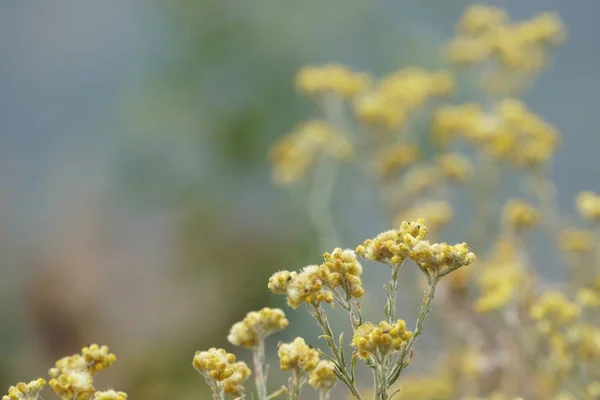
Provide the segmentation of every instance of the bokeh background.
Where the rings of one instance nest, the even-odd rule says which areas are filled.
[[[128,392],[132,399],[175,399],[208,398],[203,380],[190,366],[194,350],[225,345],[228,328],[248,311],[267,305],[286,307],[266,290],[266,279],[277,269],[295,269],[318,261],[322,250],[302,208],[305,194],[301,189],[284,189],[272,186],[266,154],[271,143],[312,112],[309,102],[294,93],[293,76],[301,65],[339,62],[380,75],[412,64],[434,69],[445,66],[440,50],[468,1],[404,0],[361,1],[357,0],[250,1],[214,0],[58,2],[0,1],[0,388],[45,374],[56,358],[79,351],[80,346],[95,342],[108,344],[118,357],[118,364],[98,378],[98,388],[112,386]],[[599,131],[600,3],[595,0],[492,1],[508,10],[516,20],[549,10],[558,11],[569,30],[569,40],[557,50],[554,61],[525,98],[531,108],[562,130],[564,142],[555,159],[552,175],[560,189],[559,203],[568,212],[574,194],[583,189],[600,190]],[[332,203],[345,246],[350,247],[390,226],[352,176],[342,176]],[[278,339],[317,335],[305,313],[288,311],[292,326]],[[387,273],[373,270],[364,278],[368,287],[379,288]],[[466,209],[457,218],[470,218]]]

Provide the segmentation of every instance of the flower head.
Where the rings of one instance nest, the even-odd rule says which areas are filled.
[[[400,319],[392,324],[383,321],[376,325],[366,321],[355,330],[352,342],[352,346],[358,350],[358,356],[363,359],[367,359],[372,356],[382,360],[388,354],[392,352],[401,350],[406,342],[412,337],[412,333],[406,329],[406,322]]]
[[[249,312],[243,320],[233,325],[228,336],[228,341],[235,345],[250,348],[255,346],[266,337],[276,332],[283,330],[289,323],[285,316],[284,312],[280,309],[274,309],[266,307],[258,311]]]
[[[293,342],[280,344],[278,350],[278,354],[280,361],[280,366],[281,370],[295,370],[299,373],[312,371],[318,364],[320,360],[318,351],[307,345],[303,338],[297,337]]]

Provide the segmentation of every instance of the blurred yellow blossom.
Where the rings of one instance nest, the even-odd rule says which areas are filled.
[[[336,94],[342,97],[351,97],[363,91],[369,86],[371,79],[368,74],[360,72],[355,72],[343,65],[339,64],[326,64],[328,65],[313,67],[303,67],[298,73],[296,77],[296,88],[302,93],[309,95],[332,93]]]

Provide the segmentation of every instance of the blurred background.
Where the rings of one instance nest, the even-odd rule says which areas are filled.
[[[60,2],[0,1],[0,388],[45,375],[57,357],[74,353],[88,343],[108,344],[119,362],[99,377],[97,388],[114,387],[129,393],[131,399],[208,399],[204,382],[190,365],[195,350],[225,345],[228,328],[250,311],[267,305],[284,307],[292,326],[269,345],[300,335],[317,336],[305,313],[291,311],[265,288],[268,277],[277,269],[297,269],[320,260],[321,249],[304,213],[302,190],[273,187],[266,155],[270,144],[312,113],[309,101],[294,93],[293,76],[301,65],[341,62],[378,76],[413,64],[433,69],[445,67],[440,50],[453,31],[453,25],[468,2],[423,0],[235,1],[219,0]],[[560,189],[559,202],[568,213],[574,194],[583,189],[600,190],[598,151],[600,144],[598,129],[600,81],[599,23],[600,4],[596,1],[507,0],[489,2],[506,8],[514,19],[528,18],[542,11],[558,11],[569,30],[568,42],[557,50],[553,63],[525,98],[531,108],[562,130],[564,142],[554,162],[552,175]],[[368,196],[355,196],[352,185],[337,185],[332,209],[345,246],[352,247],[389,226]],[[365,277],[366,285],[378,289],[388,273],[382,271]]]

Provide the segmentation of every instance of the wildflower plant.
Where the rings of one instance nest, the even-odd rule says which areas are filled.
[[[212,348],[196,352],[191,363],[209,385],[214,400],[230,398],[265,400],[282,396],[292,400],[315,397],[314,393],[306,394],[310,385],[322,400],[330,398],[335,387],[344,387],[349,398],[384,400],[511,400],[522,399],[563,400],[600,399],[600,194],[584,190],[573,200],[579,223],[561,213],[556,202],[556,188],[549,177],[552,160],[562,141],[558,129],[532,110],[520,99],[549,62],[552,50],[566,39],[566,30],[556,13],[544,13],[525,21],[512,21],[503,9],[477,3],[465,9],[445,50],[451,69],[432,71],[408,66],[380,78],[337,64],[303,67],[296,76],[296,89],[316,105],[319,116],[301,123],[275,143],[269,153],[275,184],[285,187],[308,179],[307,211],[324,252],[322,260],[297,270],[277,270],[265,284],[270,292],[284,296],[291,310],[306,309],[320,331],[321,348],[302,337],[278,345],[279,368],[290,375],[286,384],[271,392],[264,342],[290,325],[283,310],[272,307],[250,312],[232,327],[227,338],[230,344],[251,351],[252,368],[225,349]],[[351,249],[344,247],[329,208],[340,168],[351,163],[362,166],[377,190],[389,229]],[[83,348],[82,353],[61,359],[50,371],[50,387],[64,400],[122,400],[128,397],[122,392],[95,390],[92,377],[116,360],[106,347],[94,345]],[[527,239],[533,231],[544,231],[565,267],[562,282],[549,283],[538,270]],[[384,289],[383,319],[369,317],[361,304],[365,291],[363,276],[373,270],[373,262],[387,268],[390,278]],[[457,189],[469,193],[473,201],[471,223],[465,231],[467,243],[449,244],[437,239],[454,220],[453,194]],[[426,283],[415,322],[408,322],[398,313],[398,292],[411,284],[411,267]],[[455,75],[463,71],[476,78],[486,102],[447,103],[457,88]],[[442,334],[434,357],[422,357],[416,344],[429,319]],[[39,400],[44,379],[12,386],[2,400]],[[329,317],[334,306],[347,315],[353,338],[349,340],[333,329]],[[521,195],[497,202],[499,181],[514,175]],[[365,390],[356,367],[362,362],[371,372],[373,385]],[[432,368],[433,372],[406,373],[414,358]],[[429,318],[436,297],[440,311]],[[251,376],[255,387],[247,388]],[[472,248],[480,253],[476,261]]]

